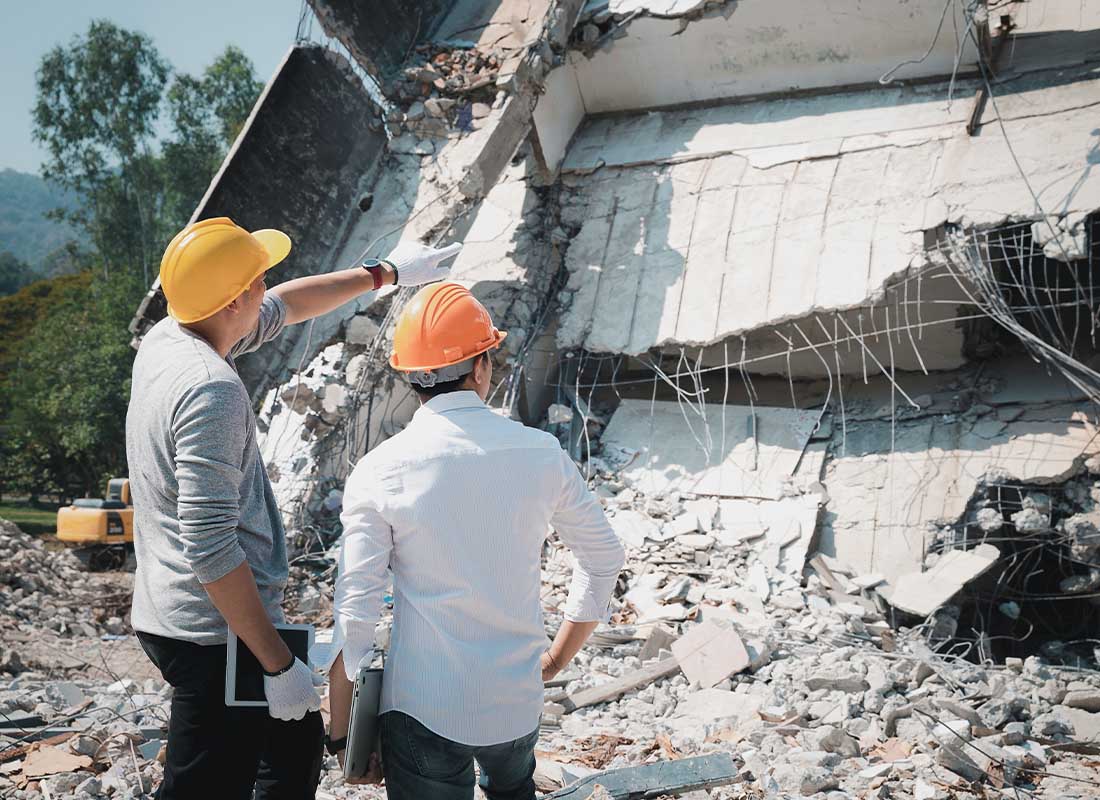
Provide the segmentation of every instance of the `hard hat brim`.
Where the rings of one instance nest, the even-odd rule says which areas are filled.
[[[288,235],[281,231],[274,229],[262,229],[250,233],[254,238],[258,240],[268,253],[269,259],[266,269],[270,269],[285,259],[291,251],[292,243]]]

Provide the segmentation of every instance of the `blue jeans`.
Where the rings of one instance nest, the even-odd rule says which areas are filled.
[[[485,746],[464,745],[435,734],[412,717],[397,711],[389,711],[380,717],[381,752],[388,800],[469,800],[473,797],[475,780],[474,760],[481,766],[480,785],[488,800],[534,800],[535,785],[532,777],[535,769],[534,748],[538,740],[539,730],[513,741]]]

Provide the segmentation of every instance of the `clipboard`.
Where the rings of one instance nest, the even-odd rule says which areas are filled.
[[[230,630],[226,643],[225,705],[232,707],[268,707],[264,692],[263,668],[244,642]],[[275,624],[275,628],[295,657],[308,665],[309,661],[309,649],[313,646],[314,632],[313,626],[308,624]]]
[[[384,656],[383,668],[372,668],[368,665],[359,667],[354,684],[343,773],[344,779],[356,779],[364,777],[369,771],[371,754],[379,751],[379,711],[384,672]]]

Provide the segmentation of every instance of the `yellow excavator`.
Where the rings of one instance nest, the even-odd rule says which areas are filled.
[[[129,481],[125,478],[115,478],[108,481],[106,498],[82,498],[74,500],[72,505],[58,509],[57,524],[57,536],[58,540],[77,547],[75,553],[93,571],[117,569],[125,565],[129,554],[133,550],[134,510],[131,499]]]

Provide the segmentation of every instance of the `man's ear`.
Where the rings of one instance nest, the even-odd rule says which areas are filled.
[[[486,378],[491,365],[489,353],[486,352],[479,355],[478,359],[475,364],[475,380],[479,383],[483,382]]]

